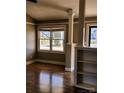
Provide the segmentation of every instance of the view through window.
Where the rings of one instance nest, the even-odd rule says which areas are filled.
[[[53,32],[52,33],[52,50],[59,51],[63,51],[64,39],[64,31],[55,31]]]
[[[90,26],[89,29],[90,27],[89,32],[89,46],[92,47],[97,47],[97,26]]]
[[[40,49],[45,50],[50,50],[50,32],[48,31],[40,31]]]
[[[55,51],[64,51],[64,31],[60,30],[54,30],[56,31],[53,30],[51,31],[40,31],[40,50]]]

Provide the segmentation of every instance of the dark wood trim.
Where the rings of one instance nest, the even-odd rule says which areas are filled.
[[[92,27],[97,28],[97,26],[89,26],[89,44],[87,45],[91,46],[90,45],[91,34],[91,28],[94,28]]]
[[[31,22],[35,24],[35,19],[27,13],[26,14],[26,22]],[[30,20],[27,19],[30,18]]]
[[[68,19],[61,19],[57,20],[44,20],[36,21],[35,19],[35,23],[38,24],[51,23],[61,23],[68,22]],[[96,16],[92,17],[87,17],[86,16],[85,21],[94,21],[95,20],[96,22],[97,18]],[[74,22],[78,22],[79,19],[78,18],[74,18]]]
[[[78,19],[79,23],[78,36],[78,44],[79,46],[83,46],[84,45],[83,42],[83,30],[85,22],[85,9],[86,3],[85,5],[86,0],[79,0],[79,21]]]
[[[37,28],[38,28],[36,24],[35,27],[35,31],[36,39],[35,37],[36,43],[35,42],[36,46],[35,44],[36,48],[35,58],[38,52],[38,47],[37,49],[38,45],[38,41],[37,36],[38,38],[38,32],[37,34],[38,30]]]

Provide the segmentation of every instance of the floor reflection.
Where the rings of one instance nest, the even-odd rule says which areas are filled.
[[[64,89],[63,84],[63,75],[58,73],[46,72],[41,72],[40,75],[40,81],[39,79],[40,85],[39,83],[40,88],[40,92],[45,93],[63,93],[63,87]]]
[[[64,71],[64,67],[62,66],[55,65],[41,64],[37,64],[39,63],[35,64],[29,65],[27,67],[27,75],[26,73],[27,79],[27,83],[26,81],[27,87],[27,93],[74,93],[72,92],[70,91],[74,89],[73,88],[71,85],[72,84],[71,81],[71,74],[70,72],[66,72]]]
[[[64,71],[64,67],[63,66],[53,65],[47,64],[33,63],[35,64],[28,65],[26,68],[26,80],[27,78],[26,83],[26,93],[87,93],[85,92],[81,92],[81,91],[76,89],[73,87],[74,85],[73,73],[67,72]]]
[[[26,93],[39,93],[38,88],[39,90],[39,85],[38,87],[39,83],[38,79],[39,77],[39,73],[35,71],[30,71],[28,68],[26,71]]]

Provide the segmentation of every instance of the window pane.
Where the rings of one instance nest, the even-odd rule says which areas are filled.
[[[97,47],[97,27],[91,27],[90,30],[90,47]]]
[[[48,31],[40,31],[40,38],[43,39],[50,39],[50,32]]]
[[[54,31],[52,34],[52,38],[55,39],[64,39],[64,31]]]
[[[52,40],[52,50],[57,51],[63,51],[63,40]]]
[[[43,50],[50,50],[50,40],[40,40],[40,49]]]

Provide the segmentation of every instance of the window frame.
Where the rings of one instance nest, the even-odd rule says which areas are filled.
[[[91,47],[90,44],[91,44],[90,39],[91,41],[91,28],[97,28],[97,26],[89,26],[89,42],[88,46]],[[96,46],[97,47],[92,47],[94,48],[98,47]]]
[[[85,24],[85,29],[86,27],[85,32],[85,36],[84,43],[84,47],[94,48],[98,48],[96,47],[91,47],[89,46],[90,40],[89,38],[90,34],[90,27],[96,26],[97,28],[97,22],[89,22]]]
[[[56,53],[65,54],[65,50],[66,36],[66,31],[65,33],[66,29],[66,26],[64,25],[49,25],[51,26],[47,25],[49,26],[38,26],[37,29],[38,29],[37,33],[38,37],[37,42],[37,46],[38,52],[52,53]],[[55,29],[53,28],[62,29],[63,29],[64,34],[63,45],[63,51],[60,51],[52,50],[52,40],[55,40],[53,39],[52,38],[51,35],[52,37],[52,32],[59,31],[57,30],[49,30],[50,32],[50,50],[44,50],[40,49],[40,41],[39,43],[40,39],[40,29],[44,29],[45,28]]]

